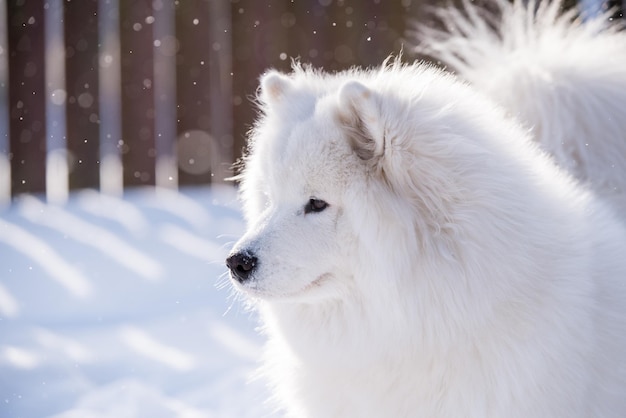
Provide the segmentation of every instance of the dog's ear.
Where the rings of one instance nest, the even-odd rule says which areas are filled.
[[[283,102],[288,93],[292,88],[292,80],[285,75],[275,70],[271,70],[262,76],[260,85],[261,87],[259,96],[262,102],[271,107]]]
[[[361,159],[373,162],[383,156],[385,145],[385,135],[383,122],[380,112],[378,94],[358,81],[348,81],[341,88],[339,92],[339,122],[346,130],[353,149]]]

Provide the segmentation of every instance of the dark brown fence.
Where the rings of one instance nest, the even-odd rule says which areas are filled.
[[[2,201],[20,193],[45,192],[49,199],[62,201],[73,188],[97,188],[110,193],[121,193],[125,186],[152,185],[166,187],[222,181],[243,148],[245,134],[255,115],[249,98],[254,95],[259,75],[269,66],[288,71],[292,56],[332,71],[352,66],[378,64],[390,53],[399,51],[406,17],[415,14],[415,1],[349,0],[175,0],[0,0],[0,193]]]
[[[230,174],[229,167],[243,149],[245,134],[253,120],[254,110],[249,98],[254,95],[259,75],[269,67],[288,71],[293,57],[330,71],[356,66],[378,65],[389,53],[399,53],[407,19],[418,15],[418,0],[0,0],[0,202],[20,193],[45,192],[49,199],[63,201],[70,189],[97,188],[108,193],[120,194],[126,186],[149,185],[175,188],[179,185],[217,183]]]

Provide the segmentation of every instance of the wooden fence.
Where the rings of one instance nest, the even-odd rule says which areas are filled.
[[[106,193],[121,194],[126,186],[145,185],[174,188],[183,185],[222,181],[242,149],[245,134],[253,120],[254,109],[249,99],[255,93],[258,77],[268,66],[288,71],[291,56],[332,71],[355,65],[377,65],[391,52],[399,53],[407,19],[419,15],[417,0],[13,0],[0,0],[0,202],[8,202],[15,194],[44,192],[50,201],[64,201],[72,188],[97,188]]]
[[[149,184],[164,187],[222,181],[242,149],[244,136],[253,119],[254,110],[249,98],[254,95],[259,75],[270,66],[288,71],[291,56],[331,70],[380,62],[389,52],[399,50],[405,17],[413,13],[414,3],[409,0],[396,1],[300,0],[259,1],[249,0],[0,0],[0,200],[5,201],[20,193],[44,192],[50,201],[64,201],[72,188],[97,188],[110,194],[120,194],[126,186]]]
[[[120,194],[126,186],[147,184],[175,188],[179,185],[222,181],[242,149],[245,132],[253,121],[254,110],[249,98],[254,95],[259,74],[269,67],[288,70],[291,56],[331,70],[380,62],[389,52],[398,51],[405,17],[413,12],[411,0],[387,2],[380,0],[357,1],[329,0],[302,1],[210,0],[0,0],[0,201],[21,193],[44,192],[50,201],[64,201],[72,188],[97,188],[110,194]]]

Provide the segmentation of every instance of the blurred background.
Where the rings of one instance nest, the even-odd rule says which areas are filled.
[[[46,192],[51,199],[63,199],[68,189],[93,188],[118,195],[126,186],[151,185],[172,188],[182,185],[222,182],[230,173],[229,168],[244,147],[244,139],[255,115],[249,98],[254,95],[259,75],[269,67],[288,71],[292,57],[332,72],[350,67],[377,65],[391,53],[399,54],[408,19],[421,19],[423,5],[437,3],[415,0],[284,0],[266,1],[244,0],[0,0],[0,187],[0,199],[26,192]],[[608,6],[619,6],[619,2],[606,3],[596,0],[584,0],[581,6],[593,12]],[[409,47],[404,53],[412,60]]]
[[[25,192],[46,192],[55,200],[63,197],[62,189],[95,188],[118,194],[125,186],[154,185],[171,188],[183,185],[222,182],[244,145],[244,137],[255,116],[250,99],[255,93],[259,75],[269,67],[288,71],[293,57],[331,71],[357,66],[378,65],[388,54],[400,51],[408,16],[417,16],[419,8],[416,0],[389,1],[377,0],[262,1],[246,0],[72,0],[4,0],[0,14],[0,96],[0,152],[5,156],[2,171],[4,198]]]
[[[256,318],[230,289],[223,261],[231,245],[245,231],[234,186],[223,182],[245,146],[245,135],[255,119],[253,101],[260,74],[271,67],[289,72],[292,58],[332,71],[358,66],[374,66],[404,49],[404,60],[414,60],[402,38],[411,20],[424,18],[424,6],[437,3],[417,0],[0,0],[0,417],[260,417],[273,415],[264,405],[265,387],[248,379],[260,355],[262,340],[255,331]],[[620,3],[583,0],[579,6],[590,15],[614,6],[619,18]]]

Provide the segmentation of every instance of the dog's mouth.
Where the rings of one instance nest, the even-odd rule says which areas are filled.
[[[300,293],[307,292],[311,290],[316,288],[320,288],[326,282],[332,278],[332,274],[330,273],[324,273],[310,283],[305,286],[302,290],[297,293]]]

